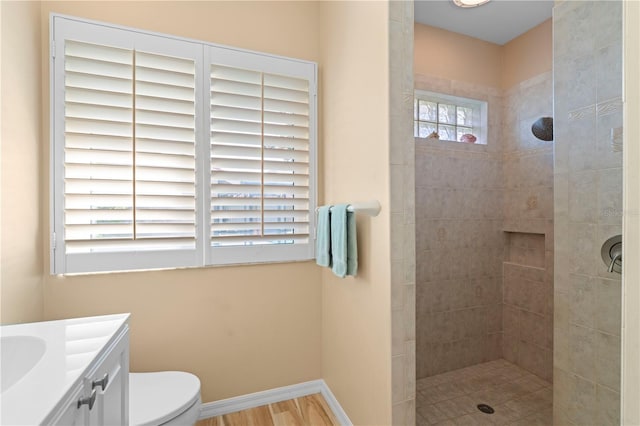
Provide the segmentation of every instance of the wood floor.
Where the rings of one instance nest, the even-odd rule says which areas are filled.
[[[195,426],[339,426],[338,422],[322,395],[318,393],[311,395],[297,398],[241,411],[201,420],[197,422]]]

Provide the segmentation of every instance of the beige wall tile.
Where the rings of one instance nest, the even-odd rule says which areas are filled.
[[[546,325],[544,316],[526,311],[520,311],[520,339],[526,342],[537,346],[544,347],[547,341],[545,330]]]
[[[595,315],[597,299],[597,292],[594,283],[594,279],[588,276],[571,274],[569,298],[569,305],[570,323],[592,328],[595,326]]]
[[[597,424],[604,426],[615,426],[620,425],[620,394],[605,387],[598,385],[596,387],[596,394]]]
[[[393,404],[392,409],[392,420],[394,425],[406,425],[408,426],[416,424],[416,409],[415,400],[411,399],[399,403]]]
[[[603,170],[599,171],[597,186],[598,206],[597,204],[598,221],[602,224],[619,224],[621,221],[622,213],[621,209],[622,203],[622,167]]]
[[[551,372],[553,355],[551,351],[530,343],[520,340],[519,345],[517,362],[516,364],[542,378],[546,380],[551,380]]]
[[[555,308],[553,321],[554,337],[553,347],[554,353],[554,366],[568,372],[570,368],[570,358],[569,307],[568,294],[556,291],[554,299]]]
[[[588,275],[595,275],[597,265],[594,258],[594,253],[599,253],[600,245],[596,239],[597,235],[597,225],[593,224],[579,223],[570,223],[567,237],[569,242],[569,270],[574,273]]]
[[[593,190],[598,186],[598,171],[583,171],[583,172],[572,174],[569,180],[569,219],[574,222],[587,222],[594,223],[598,215],[598,192]]]
[[[595,332],[595,337],[596,343],[595,347],[596,355],[596,382],[612,389],[620,389],[620,368],[621,364],[620,351],[620,337],[598,332]]]
[[[389,183],[391,190],[391,233],[392,269],[391,275],[392,333],[392,354],[396,354],[391,361],[392,403],[390,420],[393,424],[404,425],[414,425],[416,421],[415,410],[416,348],[416,311],[417,287],[425,283],[417,281],[416,259],[421,253],[416,251],[416,227],[415,142],[412,136],[411,126],[413,91],[414,86],[412,69],[413,55],[413,7],[409,4],[401,2],[393,2],[388,5],[390,62],[389,79],[391,85],[389,105],[390,117],[390,151],[389,155],[390,169]]]
[[[596,289],[596,297],[598,301],[595,311],[595,318],[596,328],[600,331],[610,334],[619,336],[621,331],[621,285],[620,281],[597,278],[594,281]]]
[[[503,332],[490,333],[484,341],[485,347],[485,352],[484,356],[483,361],[490,361],[500,359],[504,357],[503,353],[504,353]]]
[[[528,310],[528,315],[543,319],[537,324],[529,323],[534,334],[528,338],[541,348],[549,349],[546,359],[551,358],[552,326],[552,273],[545,270],[553,252],[544,235],[552,226],[553,208],[553,154],[551,145],[533,139],[530,135],[531,118],[538,114],[551,115],[551,73],[546,73],[528,81],[505,96],[501,93],[491,94],[488,99],[500,113],[492,114],[491,127],[502,143],[489,139],[492,150],[485,147],[446,145],[418,140],[415,159],[417,282],[417,368],[420,374],[440,372],[466,365],[479,359],[491,359],[499,354],[518,361],[519,340],[506,336],[520,333],[517,319],[513,325],[510,318],[518,318],[522,310]],[[488,96],[485,88],[416,75],[415,82],[417,88],[452,93],[473,93],[477,96]],[[509,247],[509,240],[504,239],[503,221],[509,221],[512,230],[520,232],[538,231],[540,235],[531,236],[523,235],[505,255],[505,247]],[[506,267],[503,286],[503,259],[539,267],[529,270]],[[540,350],[530,363],[550,368]],[[517,154],[502,158],[502,151],[506,149]],[[486,336],[483,343],[478,335]]]
[[[594,330],[586,327],[570,324],[569,329],[569,364],[572,372],[592,381],[596,380],[596,334]]]
[[[605,114],[598,114],[596,118],[596,160],[595,165],[598,169],[619,168],[622,163],[622,150],[618,149],[613,149],[611,143],[611,129],[618,129],[623,127],[623,117],[621,112],[622,106],[622,101],[620,97],[615,100],[616,110],[608,109],[613,113]]]
[[[554,8],[554,106],[555,112],[554,241],[555,251],[554,282],[555,290],[554,357],[555,361],[554,388],[556,396],[555,424],[619,424],[619,350],[620,310],[619,275],[608,274],[600,257],[600,247],[603,241],[621,229],[621,153],[611,145],[611,130],[622,127],[621,102],[621,71],[622,55],[618,44],[621,37],[622,2],[562,2]]]
[[[567,407],[567,413],[570,420],[577,424],[582,425],[592,424],[595,415],[596,399],[596,387],[594,383],[584,379],[579,376],[572,375],[569,381],[570,390],[569,399]]]
[[[503,335],[503,355],[506,360],[514,363],[518,363],[519,351],[519,339],[513,336]]]

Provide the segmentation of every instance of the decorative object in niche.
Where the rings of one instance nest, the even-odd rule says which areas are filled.
[[[440,138],[439,134],[435,131],[434,131],[428,135],[427,138],[428,139],[440,139]]]
[[[489,2],[491,0],[453,0],[454,4],[457,6],[465,8],[470,8],[479,6]]]
[[[475,143],[477,139],[473,134],[470,134],[466,133],[468,134],[463,134],[460,138],[460,142],[469,143]]]

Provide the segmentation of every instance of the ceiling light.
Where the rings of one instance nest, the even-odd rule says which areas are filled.
[[[460,7],[466,8],[470,8],[479,6],[484,4],[490,1],[491,0],[453,0],[454,4]]]

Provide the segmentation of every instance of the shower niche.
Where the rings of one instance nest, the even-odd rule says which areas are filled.
[[[506,236],[505,253],[505,262],[524,266],[541,268],[545,268],[545,235],[536,233],[514,232],[505,232]]]

